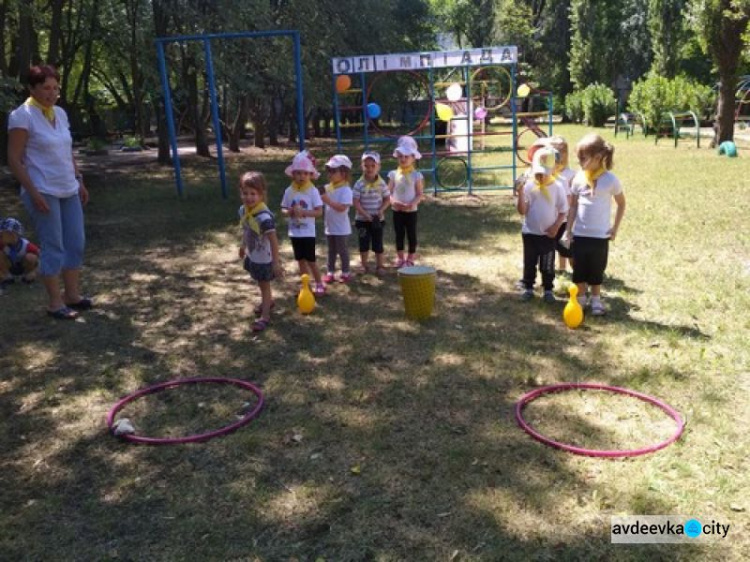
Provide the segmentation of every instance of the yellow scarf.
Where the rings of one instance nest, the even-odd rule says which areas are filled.
[[[415,169],[414,165],[410,165],[406,167],[402,167],[400,166],[398,167],[398,171],[401,175],[406,176],[412,173]]]
[[[305,180],[304,182],[300,183],[293,181],[291,185],[294,191],[299,192],[306,192],[310,187],[314,188],[314,184],[309,180]]]
[[[368,182],[363,174],[359,181],[363,184],[363,188],[365,191],[373,189],[378,189],[380,185],[381,180],[380,175],[376,175],[376,178],[372,182]]]
[[[37,100],[32,97],[30,97],[26,100],[25,104],[38,108],[42,112],[45,117],[50,123],[54,123],[55,117],[54,106],[50,107],[47,107],[38,102]]]
[[[260,212],[269,210],[264,202],[260,202],[251,209],[245,209],[245,213],[243,219],[250,229],[254,231],[258,235],[260,235],[260,225],[256,218],[255,218]]]
[[[607,170],[603,165],[597,170],[593,171],[587,170],[583,170],[583,172],[586,182],[591,188],[592,192],[596,191],[595,190],[596,184],[596,180],[604,174]]]
[[[337,182],[332,182],[326,185],[326,192],[331,193],[337,189],[348,185],[348,181],[341,181]]]
[[[550,185],[556,181],[556,177],[551,175],[549,176],[543,176],[541,183],[535,176],[535,184],[536,188],[540,191],[547,201],[551,201],[551,197],[548,189],[549,185]]]

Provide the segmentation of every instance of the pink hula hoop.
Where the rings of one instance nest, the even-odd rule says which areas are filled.
[[[538,388],[522,396],[516,404],[515,411],[515,416],[520,427],[535,439],[547,445],[572,453],[585,456],[610,458],[639,456],[662,449],[679,439],[684,430],[685,422],[679,413],[665,402],[645,394],[619,387],[594,383],[562,383]],[[627,450],[607,450],[587,449],[556,441],[545,436],[535,430],[523,417],[523,409],[531,402],[540,396],[551,393],[565,391],[574,389],[588,389],[601,390],[631,396],[658,407],[672,418],[677,423],[677,430],[670,438],[657,444],[643,448]]]
[[[211,383],[226,384],[231,384],[250,391],[257,396],[258,402],[253,409],[236,422],[213,431],[183,437],[171,438],[154,438],[129,434],[120,435],[119,438],[134,443],[153,445],[166,445],[192,443],[204,441],[230,433],[247,424],[257,416],[263,407],[264,401],[263,395],[259,388],[249,382],[237,379],[218,377],[209,377],[205,378],[192,378],[178,379],[150,386],[135,392],[119,400],[108,413],[106,420],[109,431],[113,434],[113,426],[116,414],[127,404],[143,396],[179,386],[189,384]]]

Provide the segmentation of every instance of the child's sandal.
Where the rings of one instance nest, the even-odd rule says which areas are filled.
[[[261,318],[253,322],[252,327],[252,331],[255,332],[261,332],[265,330],[270,322],[271,321],[267,320]]]
[[[262,313],[262,303],[261,303],[254,308],[254,314],[259,317]],[[271,302],[270,310],[272,311],[275,307],[275,300]]]

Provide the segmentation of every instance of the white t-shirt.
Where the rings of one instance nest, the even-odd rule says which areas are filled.
[[[10,113],[8,120],[8,131],[15,129],[25,129],[29,134],[23,157],[23,161],[30,179],[39,192],[61,198],[65,198],[78,194],[79,184],[75,177],[75,169],[73,165],[72,142],[67,115],[62,108],[54,106],[55,118],[54,126],[48,121],[39,108],[24,104]]]
[[[576,218],[572,232],[574,236],[597,238],[609,238],[608,232],[611,227],[611,216],[612,200],[614,196],[624,192],[619,181],[615,175],[608,171],[596,180],[596,187],[594,192],[586,182],[585,176],[580,171],[574,178],[571,190],[573,195],[578,195],[578,202]]]
[[[283,196],[281,205],[282,209],[291,209],[295,204],[306,210],[312,210],[322,207],[323,203],[319,193],[318,189],[313,186],[301,192],[296,190],[290,185],[285,191]],[[316,237],[315,217],[309,217],[295,218],[289,217],[288,230],[289,237]]]
[[[335,210],[326,204],[325,207],[325,235],[350,235],[352,230],[349,214],[349,208],[353,202],[353,193],[350,186],[346,185],[332,190],[327,190],[327,195],[333,202],[349,206],[345,211],[340,212]]]
[[[416,184],[418,180],[423,180],[423,174],[416,170],[406,175],[402,175],[396,170],[388,173],[389,181],[393,181],[392,201],[398,203],[407,205],[411,203],[416,196]],[[405,212],[416,212],[412,209]]]
[[[570,168],[565,168],[558,173],[558,179],[561,179],[565,189],[566,195],[571,195],[571,189],[572,181],[576,174],[576,172]]]
[[[558,179],[547,186],[549,200],[537,186],[534,178],[526,181],[523,194],[528,205],[527,212],[523,219],[522,230],[523,234],[546,235],[546,230],[556,222],[560,213],[566,214],[568,210],[568,201],[563,183]]]

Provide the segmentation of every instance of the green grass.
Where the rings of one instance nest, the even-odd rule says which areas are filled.
[[[186,198],[177,201],[170,172],[150,166],[107,173],[107,185],[94,188],[87,214],[88,251],[85,283],[99,306],[74,324],[46,319],[42,290],[15,285],[0,300],[0,438],[3,485],[0,489],[0,552],[9,560],[496,560],[744,560],[750,548],[747,462],[750,376],[747,345],[750,273],[746,152],[736,159],[719,158],[714,151],[621,137],[616,140],[615,169],[625,188],[629,208],[612,251],[604,292],[612,311],[604,318],[588,318],[579,330],[568,330],[561,321],[562,304],[520,303],[512,286],[521,274],[520,222],[509,194],[441,197],[426,202],[419,213],[422,261],[438,268],[436,315],[421,325],[406,321],[395,274],[332,287],[311,316],[300,316],[293,305],[298,287],[289,241],[281,235],[288,279],[273,286],[279,305],[268,330],[258,337],[249,328],[257,294],[237,260],[236,193],[223,202],[213,163],[186,162]],[[614,461],[573,456],[538,444],[517,428],[512,413],[517,398],[539,384],[590,380],[627,387],[664,399],[684,415],[688,424],[681,441],[653,455]],[[244,378],[262,386],[268,404],[256,421],[231,435],[198,445],[152,448],[123,444],[107,434],[103,418],[119,397],[146,385],[175,378],[206,375]],[[528,407],[529,418],[553,435],[586,445],[635,447],[663,438],[673,426],[657,410],[622,397],[571,393],[550,396]],[[138,429],[173,435],[235,420],[246,394],[197,388],[146,399],[126,412]],[[693,545],[619,546],[609,544],[609,516],[625,514],[683,514],[732,524],[726,541]],[[275,211],[286,183],[282,172],[292,152],[271,150],[231,161],[231,184],[245,169],[258,167],[268,174]],[[16,196],[6,189],[0,196],[3,213],[18,212]],[[555,129],[574,144],[587,130],[566,125]],[[329,144],[315,150],[321,159],[332,151]]]

